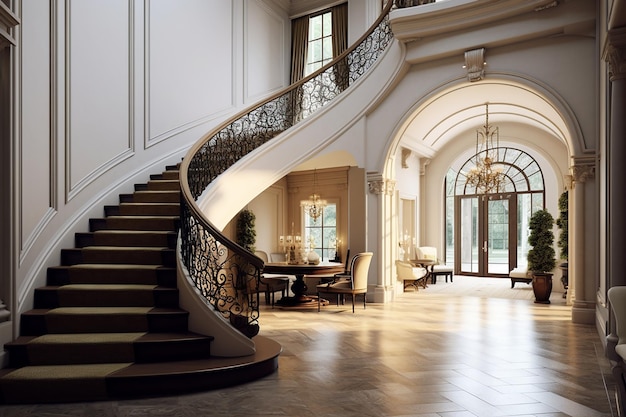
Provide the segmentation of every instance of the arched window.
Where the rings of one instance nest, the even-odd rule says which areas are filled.
[[[509,271],[518,266],[525,266],[528,247],[528,224],[533,213],[544,208],[545,196],[544,178],[541,169],[535,159],[527,153],[519,149],[500,146],[494,167],[499,169],[503,175],[503,181],[497,189],[487,194],[478,193],[476,188],[467,182],[467,175],[476,165],[476,161],[482,157],[481,153],[474,155],[461,164],[459,168],[451,167],[446,177],[446,262],[455,264],[455,273],[460,274],[488,276],[508,276]]]

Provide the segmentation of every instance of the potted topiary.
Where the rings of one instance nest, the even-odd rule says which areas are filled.
[[[531,231],[529,237],[528,242],[533,247],[529,251],[527,256],[528,264],[528,270],[532,272],[533,278],[532,284],[535,297],[535,303],[539,303],[550,304],[549,300],[552,289],[552,272],[556,265],[555,252],[553,245],[554,241],[554,235],[552,229],[555,220],[547,210],[540,210],[533,214],[530,220],[529,227]]]
[[[556,223],[560,230],[559,238],[557,244],[560,249],[560,259],[564,261],[558,265],[562,272],[561,281],[565,291],[562,297],[566,299],[568,287],[568,191],[566,190],[561,194],[558,202],[559,216],[556,221]]]
[[[255,225],[255,214],[251,210],[243,209],[238,216],[236,226],[236,242],[241,246],[251,252],[255,251],[256,236]]]

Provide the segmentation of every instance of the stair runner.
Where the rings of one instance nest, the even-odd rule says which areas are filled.
[[[35,289],[33,309],[22,314],[20,337],[4,346],[9,356],[9,367],[0,371],[0,403],[36,403],[90,401],[174,394],[223,387],[252,380],[276,371],[279,346],[262,338],[255,340],[266,352],[243,358],[215,358],[209,353],[213,337],[192,333],[187,328],[188,312],[179,308],[176,281],[175,249],[180,217],[180,191],[177,166],[169,166],[163,173],[151,176],[149,183],[136,185],[134,194],[121,194],[119,206],[105,206],[105,218],[90,219],[90,232],[75,234],[75,248],[61,250],[61,265],[48,268],[47,286]]]

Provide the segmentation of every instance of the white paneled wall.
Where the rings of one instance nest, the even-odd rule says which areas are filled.
[[[13,294],[0,297],[7,300],[15,321],[19,312],[32,308],[32,289],[45,284],[46,267],[60,264],[60,249],[73,246],[75,232],[88,231],[88,218],[102,217],[104,204],[117,204],[119,193],[132,193],[135,183],[146,182],[151,174],[179,161],[191,145],[232,114],[287,85],[288,73],[290,25],[286,10],[263,0],[150,0],[90,0],[49,2],[22,0],[16,2],[15,12],[22,20],[16,31],[14,74],[16,87],[13,137],[16,161],[12,169],[16,186],[16,209],[12,219],[14,253]]]
[[[49,50],[51,39],[50,7],[48,3],[40,4],[36,7],[26,7],[31,4],[26,2],[22,15],[22,26],[23,32],[22,41],[23,49],[21,58],[23,67],[29,69],[22,72],[19,94],[21,98],[21,108],[28,111],[21,111],[18,123],[19,135],[22,139],[20,148],[22,155],[20,167],[20,178],[18,194],[18,206],[22,213],[17,245],[20,253],[26,252],[35,238],[38,230],[45,226],[47,215],[56,205],[56,197],[53,193],[55,178],[50,175],[56,154],[52,144],[56,134],[52,130],[52,115],[51,106],[52,94],[50,61],[53,52]]]
[[[65,13],[65,92],[66,128],[65,132],[66,152],[66,198],[70,200],[83,188],[133,150],[133,140],[131,128],[133,122],[132,105],[132,62],[134,58],[132,47],[132,4],[125,0],[113,0],[105,2],[93,0],[67,2]]]
[[[234,108],[236,101],[234,94],[236,83],[243,80],[236,80],[237,50],[242,47],[233,43],[239,38],[233,38],[235,22],[244,16],[234,16],[234,2],[195,0],[175,1],[159,0],[146,3],[145,58],[149,65],[145,68],[147,129],[146,136],[150,143],[168,138],[191,126],[196,125]],[[264,51],[263,45],[254,45]]]

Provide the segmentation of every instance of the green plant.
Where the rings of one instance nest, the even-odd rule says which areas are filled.
[[[559,215],[556,221],[556,225],[560,228],[560,234],[557,243],[560,249],[560,259],[568,260],[568,191],[566,190],[560,195],[558,203]]]
[[[256,240],[255,221],[256,217],[254,213],[247,209],[242,209],[238,216],[236,224],[236,241],[240,246],[254,253]]]
[[[535,272],[550,272],[556,267],[555,251],[553,246],[554,240],[554,235],[552,229],[554,223],[554,219],[550,213],[546,210],[540,210],[532,215],[529,225],[531,232],[528,239],[529,244],[533,247],[529,251],[527,256],[528,264],[528,270]]]

